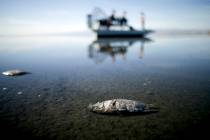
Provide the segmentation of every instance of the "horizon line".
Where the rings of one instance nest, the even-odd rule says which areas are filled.
[[[0,37],[17,37],[32,36],[30,37],[35,36],[81,36],[94,35],[94,33],[92,33],[92,31],[85,30],[83,31],[61,32],[55,32],[43,33],[39,33],[23,34],[0,34]],[[158,30],[154,30],[154,34],[208,34],[209,36],[210,32],[210,29],[204,30],[206,29],[156,29]]]

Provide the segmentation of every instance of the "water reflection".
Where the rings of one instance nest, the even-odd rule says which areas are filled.
[[[147,38],[98,38],[98,39],[92,42],[89,46],[88,52],[89,54],[89,58],[93,59],[95,62],[96,63],[102,63],[107,57],[111,57],[113,62],[115,62],[117,56],[121,56],[124,61],[126,58],[126,53],[127,53],[129,48],[133,46],[137,43],[140,43],[140,50],[138,58],[143,59],[144,55],[144,51],[145,43],[153,41],[151,39]]]

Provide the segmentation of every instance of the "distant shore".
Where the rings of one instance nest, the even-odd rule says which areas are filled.
[[[210,30],[183,30],[179,29],[181,30],[175,29],[173,30],[157,30],[155,33],[159,35],[210,35]]]
[[[45,33],[41,33],[37,34],[39,33],[29,34],[0,34],[0,37],[27,37],[31,36],[29,37],[38,36],[76,36],[80,37],[95,36],[93,35],[95,34],[90,31],[84,30],[86,31],[70,32],[61,32]],[[194,29],[190,30],[176,29],[151,29],[155,31],[154,34],[157,35],[165,36],[166,35],[210,35],[210,30],[202,30]]]

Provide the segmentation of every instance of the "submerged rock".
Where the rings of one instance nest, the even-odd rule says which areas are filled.
[[[20,92],[17,92],[18,95],[20,95],[24,92],[18,91]]]
[[[5,87],[1,89],[4,90],[4,91],[8,89]]]
[[[142,102],[138,101],[123,99],[114,99],[112,100],[107,100],[102,102],[98,102],[95,104],[90,104],[88,108],[91,109],[89,110],[96,113],[107,114],[134,114],[143,113],[141,114],[148,113],[152,113],[157,112],[160,110],[152,104],[146,104]]]
[[[16,76],[21,75],[28,74],[28,72],[20,70],[10,70],[8,71],[2,72],[3,75],[10,76]]]

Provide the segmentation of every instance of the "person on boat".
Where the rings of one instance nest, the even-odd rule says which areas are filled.
[[[141,13],[141,20],[142,30],[145,30],[145,15],[142,11]]]
[[[126,16],[127,12],[125,11],[124,10],[122,18],[120,20],[120,26],[128,25],[127,24],[127,20]]]
[[[116,17],[115,16],[116,12],[117,11],[113,10],[111,16],[109,17],[110,23],[110,24],[114,24],[113,23],[116,19]]]
[[[105,19],[102,19],[98,20],[99,24],[99,29],[104,29],[109,30],[110,29],[110,25],[111,27],[114,23],[115,24],[116,19],[115,15],[116,11],[114,10],[113,9],[111,16]]]
[[[108,30],[109,30],[110,26],[111,26],[111,22],[109,20],[105,19],[100,19],[102,20],[98,20],[99,24],[99,29],[104,29],[104,28]]]

